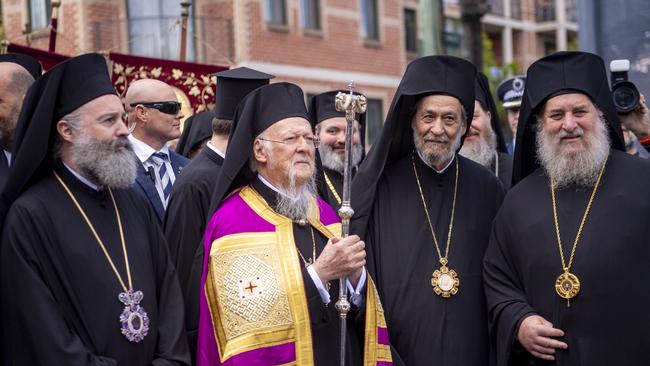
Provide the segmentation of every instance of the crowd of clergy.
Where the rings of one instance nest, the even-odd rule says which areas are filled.
[[[185,119],[173,87],[157,79],[134,80],[121,97],[110,80],[105,57],[92,53],[71,58],[43,72],[37,60],[22,54],[0,54],[0,229],[0,365],[187,366],[355,365],[374,366],[631,366],[650,365],[650,168],[650,114],[643,98],[633,112],[619,115],[614,105],[603,60],[596,54],[560,51],[535,61],[524,74],[503,80],[493,98],[488,79],[467,60],[450,56],[425,56],[410,62],[403,75],[378,136],[371,146],[365,142],[366,113],[337,109],[337,98],[362,101],[361,92],[338,89],[313,96],[306,102],[300,85],[271,81],[275,76],[243,66],[216,73],[215,108]],[[505,109],[512,140],[499,119],[499,104]],[[338,216],[345,216],[348,193],[353,214],[349,226]],[[341,318],[340,293],[350,306]],[[346,170],[352,178],[349,186],[343,182]]]

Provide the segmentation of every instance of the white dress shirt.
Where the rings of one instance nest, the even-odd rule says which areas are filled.
[[[222,158],[225,159],[225,154],[222,152],[209,141],[207,143],[208,148],[209,148],[217,154]]]
[[[362,306],[364,298],[362,291],[364,290],[367,278],[366,270],[363,266],[359,281],[355,289],[348,278],[346,282],[351,304],[352,303],[358,307]],[[313,267],[311,265],[307,267],[307,271],[316,287],[324,304],[328,305],[331,301],[331,296],[320,278]],[[268,187],[279,194],[284,194],[261,175],[258,174],[260,181]]]
[[[156,174],[154,178],[155,182],[155,186],[163,205],[166,209],[167,203],[165,199],[161,179],[159,173],[159,168],[151,159],[152,154],[158,152],[150,146],[136,138],[131,133],[128,137],[132,144],[134,152],[144,167],[145,171],[147,171],[149,167],[153,167]],[[164,163],[166,167],[166,171],[170,180],[170,184],[174,185],[175,179],[175,173],[171,164],[169,147],[165,144],[159,152],[165,153],[169,158]]]

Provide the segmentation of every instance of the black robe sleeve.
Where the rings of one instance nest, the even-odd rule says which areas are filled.
[[[47,233],[41,229],[49,225],[40,217],[35,217],[22,207],[14,207],[6,220],[2,243],[1,266],[2,279],[1,288],[3,299],[12,298],[11,302],[3,301],[2,319],[4,325],[16,323],[21,326],[3,326],[3,343],[7,365],[20,365],[26,357],[34,365],[48,365],[54,363],[61,365],[109,366],[117,366],[116,360],[94,354],[93,350],[87,348],[81,337],[88,337],[82,332],[76,332],[71,329],[80,327],[79,319],[66,318],[61,307],[72,304],[59,304],[47,283],[48,270],[47,266],[41,266],[39,257],[44,254],[38,248],[38,243],[48,243]],[[22,329],[16,334],[6,334],[9,329]]]
[[[156,277],[158,292],[159,317],[158,338],[155,359],[151,362],[154,366],[190,365],[190,358],[185,331],[183,298],[176,274],[175,268],[171,261],[166,243],[161,230],[158,225],[151,225],[152,251],[152,257],[156,262]],[[154,213],[150,210],[153,223]]]
[[[493,352],[496,352],[496,361],[498,366],[508,366],[512,358],[516,358],[516,350],[522,350],[516,338],[520,322],[529,315],[533,315],[537,312],[528,304],[523,287],[519,280],[518,268],[508,259],[509,243],[507,225],[508,209],[502,209],[495,219],[488,247],[484,260],[484,281],[488,310],[488,320],[490,331],[490,337],[493,343]]]

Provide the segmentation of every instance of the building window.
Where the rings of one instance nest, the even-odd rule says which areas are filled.
[[[286,0],[264,0],[265,12],[265,19],[268,24],[276,25],[280,25],[282,26],[287,25],[287,13]]]
[[[178,59],[181,40],[181,32],[180,19],[181,9],[180,2],[176,0],[128,0],[128,18],[130,46],[130,53],[141,56],[168,59]],[[189,11],[188,25],[186,43],[186,60],[191,62],[195,60],[193,13],[194,2],[192,1]]]
[[[456,19],[449,18],[445,18],[444,21],[445,28],[443,34],[443,46],[446,54],[456,56],[461,56],[461,42],[463,35],[463,30],[461,21]]]
[[[302,20],[302,24],[304,29],[317,30],[321,30],[320,11],[320,0],[301,0]]]
[[[48,27],[50,22],[51,14],[51,0],[29,0],[29,4],[30,20],[31,29],[34,30]]]
[[[404,18],[405,40],[406,52],[416,53],[418,52],[417,45],[417,24],[416,11],[412,9],[404,9]]]
[[[376,99],[368,98],[367,101],[366,118],[365,135],[366,148],[369,148],[374,142],[379,135],[379,131],[380,132],[383,125],[384,116],[383,114],[382,99]]]
[[[377,0],[360,0],[361,17],[362,29],[362,35],[364,39],[369,40],[379,40],[378,8]]]

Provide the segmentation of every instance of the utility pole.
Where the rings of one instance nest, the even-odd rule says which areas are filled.
[[[476,67],[480,71],[482,71],[482,28],[481,19],[487,11],[487,7],[486,0],[460,0],[461,14],[461,19],[463,23],[464,37],[466,41],[464,48],[464,52],[466,56]]]

